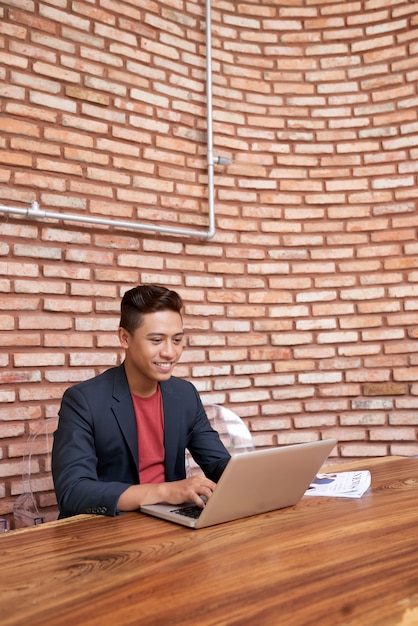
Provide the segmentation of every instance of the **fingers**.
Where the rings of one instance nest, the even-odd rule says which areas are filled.
[[[187,486],[187,493],[188,491],[187,499],[192,500],[194,503],[203,508],[205,504],[205,500],[202,499],[203,496],[206,499],[210,498],[215,487],[215,483],[204,477],[194,477],[186,480]]]
[[[202,508],[204,508],[205,504],[205,501],[200,496],[195,493],[193,493],[190,499],[193,503]]]
[[[173,504],[179,504],[184,502],[191,501],[203,508],[206,502],[201,498],[209,499],[212,494],[217,484],[203,476],[196,476],[182,480],[164,484],[168,489],[169,501]]]
[[[207,500],[211,497],[213,490],[213,489],[203,486],[200,487],[193,496],[193,501],[197,504],[203,508],[204,507]]]
[[[204,483],[200,482],[197,490],[199,494],[204,496],[208,499],[212,494],[216,486],[216,484],[211,481],[207,479],[206,479]]]
[[[215,488],[216,484],[212,481],[202,476],[198,476],[188,479],[190,483],[197,492],[209,497]]]

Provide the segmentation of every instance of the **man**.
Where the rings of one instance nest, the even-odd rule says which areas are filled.
[[[114,516],[120,512],[137,510],[141,505],[163,502],[174,504],[191,501],[203,507],[202,496],[209,498],[230,457],[208,420],[197,391],[191,383],[173,376],[173,370],[183,351],[182,301],[178,293],[159,286],[135,286],[122,297],[119,341],[125,352],[125,359],[121,365],[68,389],[63,395],[52,453],[52,471],[61,518],[87,512]],[[205,475],[185,478],[185,451],[187,447]]]

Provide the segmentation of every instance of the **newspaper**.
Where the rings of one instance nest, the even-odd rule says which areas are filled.
[[[371,475],[369,470],[359,471],[317,474],[314,480],[304,495],[313,496],[323,496],[352,498],[360,498],[370,486],[371,482]]]

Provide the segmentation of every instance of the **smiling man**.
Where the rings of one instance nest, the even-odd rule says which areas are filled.
[[[57,430],[54,435],[52,467],[55,488],[61,517],[85,513],[112,515],[125,511],[137,510],[141,505],[167,502],[176,505],[190,500],[203,507],[202,495],[209,498],[230,458],[216,431],[211,428],[198,393],[192,383],[173,376],[173,370],[182,353],[184,338],[181,297],[176,292],[156,285],[134,287],[122,297],[119,341],[125,352],[124,363],[93,378],[67,389],[62,399]],[[185,451],[187,447],[206,475],[185,478]]]

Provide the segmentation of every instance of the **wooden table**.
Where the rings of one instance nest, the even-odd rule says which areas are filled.
[[[334,626],[338,625],[363,626],[407,625],[418,623],[418,458],[390,458],[336,466],[335,470],[371,469],[373,487],[360,499],[305,497],[297,506],[197,531],[134,513],[125,514],[116,518],[81,516],[60,522],[53,522],[24,531],[9,532],[0,538],[0,626],[123,625],[177,625]]]

